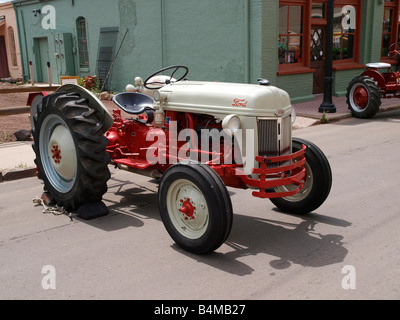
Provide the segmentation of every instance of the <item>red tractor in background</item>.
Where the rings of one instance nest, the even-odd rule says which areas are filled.
[[[346,101],[353,116],[359,118],[371,118],[378,112],[382,98],[400,98],[400,71],[394,72],[391,64],[379,62],[377,63],[370,63],[366,64],[366,70],[360,75],[351,80],[347,89],[347,101]],[[400,56],[399,45],[400,47],[400,42],[396,42],[389,46],[388,50],[389,50],[388,56],[392,59],[398,60]]]

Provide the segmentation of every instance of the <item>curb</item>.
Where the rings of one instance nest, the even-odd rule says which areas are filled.
[[[328,122],[328,123],[333,122],[339,121],[345,119],[350,118],[352,117],[351,113],[340,114],[326,113],[325,115]],[[302,117],[316,120],[318,122],[321,120],[322,114],[319,117],[315,115],[305,114],[300,113],[300,114],[297,115]]]
[[[0,173],[0,183],[10,181],[17,180],[25,178],[37,176],[37,169],[35,168],[24,168],[22,169],[10,169],[2,170]]]

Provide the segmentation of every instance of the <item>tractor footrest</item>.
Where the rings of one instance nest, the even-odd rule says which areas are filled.
[[[137,159],[122,158],[124,159],[114,159],[113,162],[117,164],[125,165],[131,168],[141,169],[145,169],[151,166],[152,165],[145,160]]]

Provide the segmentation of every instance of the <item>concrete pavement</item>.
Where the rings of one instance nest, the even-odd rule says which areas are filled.
[[[35,154],[32,148],[32,142],[12,142],[8,143],[0,144],[0,182],[14,180],[32,176],[36,175],[36,167],[34,163]]]
[[[34,163],[35,155],[31,146],[33,142],[15,142],[11,143],[0,144],[0,182],[30,177],[36,175],[36,167]],[[293,127],[294,130],[300,129],[321,123],[322,114],[317,111],[323,99],[323,95],[318,95],[314,101],[293,104],[296,111],[297,117]],[[333,102],[336,107],[336,113],[326,113],[325,115],[328,122],[337,121],[342,119],[351,117],[351,114],[347,106],[345,97],[333,97]],[[400,109],[400,102],[396,99],[382,99],[382,104],[380,108],[380,112],[396,109]]]

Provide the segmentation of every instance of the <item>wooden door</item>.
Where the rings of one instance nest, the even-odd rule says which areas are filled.
[[[5,43],[5,38],[4,36],[0,36],[0,78],[8,78],[9,76],[9,70],[8,66],[7,53]]]
[[[310,67],[315,70],[313,80],[313,94],[318,94],[323,93],[324,87],[325,69],[325,65],[326,31],[325,26],[311,26],[311,37],[310,56],[311,60]]]

